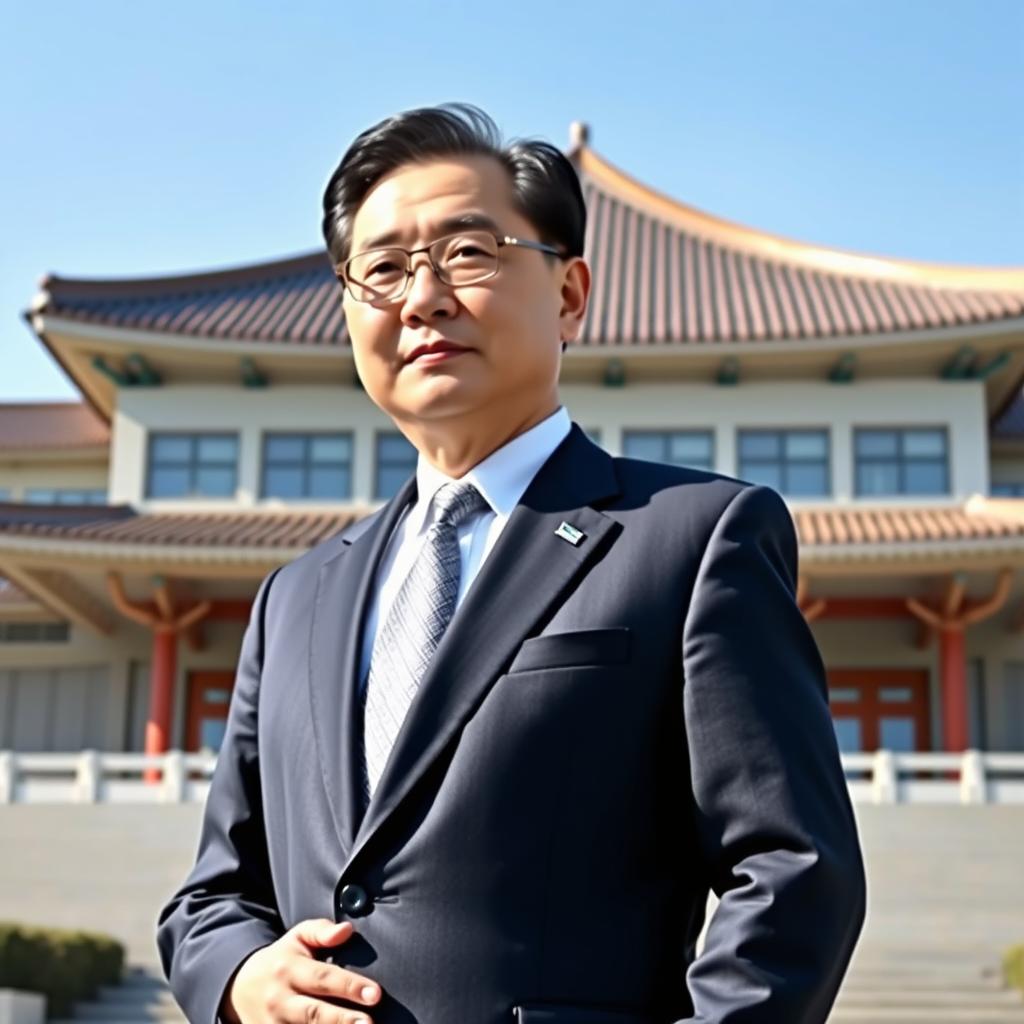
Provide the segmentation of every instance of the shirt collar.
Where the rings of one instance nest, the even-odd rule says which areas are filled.
[[[537,472],[570,431],[571,421],[565,406],[560,406],[549,417],[502,445],[466,473],[460,480],[473,483],[497,515],[507,517],[517,504]],[[440,487],[456,480],[438,470],[420,453],[416,467],[417,500],[410,510],[408,525],[417,534],[424,526],[435,494]]]

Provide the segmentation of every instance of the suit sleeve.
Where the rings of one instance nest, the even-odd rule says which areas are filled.
[[[185,882],[158,914],[156,938],[161,962],[172,992],[192,1024],[216,1024],[222,996],[237,967],[255,950],[271,943],[284,933],[273,890],[262,808],[257,731],[258,694],[263,657],[265,605],[275,570],[261,582],[242,642],[225,734],[218,756],[202,820],[197,859]]]
[[[687,1024],[822,1024],[827,1019],[859,935],[866,912],[866,880],[857,829],[830,716],[824,667],[812,634],[796,602],[797,542],[793,522],[782,498],[769,487],[749,485],[733,496],[713,529],[699,568],[683,631],[684,711],[697,836],[719,903],[708,924],[704,948],[686,973],[694,1011]]]

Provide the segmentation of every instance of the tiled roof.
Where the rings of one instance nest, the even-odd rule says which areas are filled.
[[[203,549],[264,549],[299,553],[336,534],[368,513],[366,508],[347,508],[336,511],[226,512],[136,512],[127,506],[94,507],[77,518],[58,515],[55,509],[0,504],[0,548],[8,538],[32,538],[86,545],[122,545],[135,547],[193,549],[200,559]],[[892,546],[904,549],[939,542],[977,544],[1016,541],[1024,554],[1024,500],[1003,499],[987,503],[967,505],[794,507],[793,516],[801,547],[809,553],[839,547],[851,550]]]
[[[91,408],[80,402],[17,402],[0,404],[0,452],[60,448],[107,447],[110,436],[109,427]]]
[[[984,511],[970,511],[962,505],[948,506],[891,507],[795,508],[793,514],[801,546],[810,549],[825,546],[841,545],[845,546],[977,541],[1024,538],[1024,501],[1017,518]]]
[[[856,255],[797,243],[731,224],[660,195],[635,182],[585,148],[575,153],[588,207],[587,255],[594,272],[594,289],[581,341],[590,346],[841,337],[966,325],[1024,316],[1024,272],[939,267]],[[149,279],[96,281],[46,278],[38,310],[83,322],[192,336],[338,348],[348,344],[338,286],[324,252],[225,271]]]
[[[76,520],[70,517],[61,520],[56,506],[34,514],[41,507],[0,503],[0,543],[4,536],[36,537],[82,542],[150,546],[178,546],[197,549],[215,547],[266,548],[304,550],[335,534],[366,514],[366,510],[350,508],[327,512],[308,512],[293,510],[278,512],[158,512],[138,513],[129,506],[92,506]]]

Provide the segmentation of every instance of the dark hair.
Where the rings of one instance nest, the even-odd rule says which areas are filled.
[[[507,170],[512,181],[515,209],[534,226],[543,242],[560,247],[567,255],[582,256],[587,212],[575,167],[555,145],[538,139],[515,139],[504,146],[496,123],[481,109],[468,103],[449,103],[438,106],[418,108],[398,113],[361,132],[349,147],[328,182],[324,193],[322,231],[335,266],[349,257],[352,222],[359,205],[376,182],[397,167],[435,157],[459,155],[485,155],[495,157]]]

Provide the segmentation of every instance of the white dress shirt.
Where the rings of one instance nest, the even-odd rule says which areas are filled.
[[[456,602],[456,611],[515,507],[540,468],[571,430],[571,419],[563,405],[550,416],[494,451],[459,479],[473,483],[489,505],[488,509],[468,517],[457,528],[461,560],[460,581]],[[365,683],[378,624],[384,621],[400,587],[418,556],[433,518],[433,497],[440,487],[455,480],[433,467],[420,453],[416,467],[417,499],[405,512],[397,524],[379,565],[362,638],[360,673],[361,688]]]

